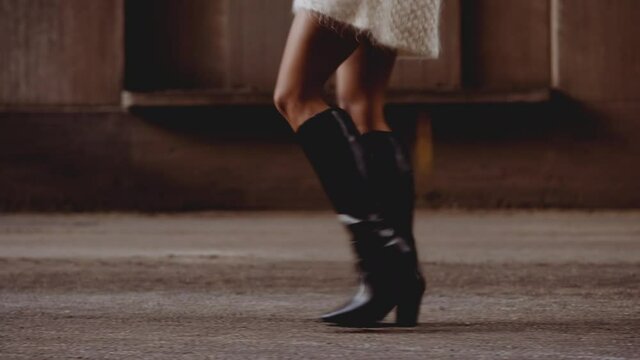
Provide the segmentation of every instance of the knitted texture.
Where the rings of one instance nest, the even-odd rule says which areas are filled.
[[[428,58],[437,58],[440,53],[439,24],[442,0],[294,0],[293,11],[310,10],[323,18],[349,25],[359,32],[366,33],[372,42],[396,49],[402,54],[409,54],[418,55]]]

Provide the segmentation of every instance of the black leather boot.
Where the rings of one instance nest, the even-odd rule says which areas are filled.
[[[352,235],[352,245],[357,258],[357,263],[361,278],[360,290],[350,302],[341,308],[322,317],[324,321],[342,325],[355,326],[368,326],[381,320],[396,306],[409,311],[399,310],[399,313],[415,314],[414,318],[403,322],[415,324],[419,303],[422,293],[416,286],[415,275],[414,254],[412,248],[398,229],[383,217],[380,204],[377,200],[367,173],[367,166],[359,134],[349,115],[341,109],[331,108],[314,116],[299,127],[296,136],[305,153],[321,182],[340,219]]]
[[[407,150],[396,137],[394,133],[389,131],[371,131],[361,135],[361,141],[365,154],[370,184],[381,206],[382,216],[396,227],[411,249],[412,256],[410,265],[415,275],[414,279],[406,279],[410,282],[405,288],[413,289],[414,293],[408,296],[410,305],[397,307],[397,323],[406,326],[414,325],[419,311],[419,299],[418,307],[414,306],[416,297],[422,298],[426,284],[420,266],[413,231],[413,223],[415,203],[415,184],[413,171]]]

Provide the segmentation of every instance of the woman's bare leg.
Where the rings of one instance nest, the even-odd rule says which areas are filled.
[[[407,152],[385,121],[384,112],[385,94],[396,57],[395,51],[378,48],[364,42],[338,70],[337,94],[339,105],[348,111],[361,131],[360,141],[365,154],[369,189],[375,194],[383,218],[395,227],[411,250],[407,263],[413,271],[413,293],[407,292],[404,300],[410,300],[411,306],[397,306],[397,323],[415,326],[419,311],[421,298],[424,291],[425,283],[419,263],[413,232],[413,216],[415,195],[413,173]]]
[[[392,70],[395,63],[396,55],[395,51],[374,46],[367,41],[363,41],[355,51],[337,70],[337,98],[339,106],[349,112],[362,134],[372,130],[390,131],[385,119],[384,114],[385,96]]]
[[[274,101],[277,108],[290,124],[294,131],[307,119],[328,108],[323,96],[324,85],[341,63],[351,55],[358,45],[355,35],[347,29],[338,33],[320,24],[317,18],[312,13],[302,11],[297,13],[292,24],[280,67],[274,97]]]
[[[416,276],[413,269],[403,264],[412,262],[413,251],[401,234],[401,229],[382,217],[376,194],[372,190],[362,138],[373,133],[361,135],[348,113],[339,109],[331,109],[323,100],[322,93],[325,82],[344,60],[348,58],[359,45],[353,34],[343,37],[322,26],[309,14],[299,13],[294,20],[281,65],[274,101],[279,110],[288,120],[295,132],[295,137],[315,171],[341,221],[351,233],[353,248],[358,259],[364,292],[360,292],[347,305],[322,316],[323,321],[349,326],[368,326],[381,320],[396,306],[398,315],[397,323],[402,326],[415,326],[424,285]],[[348,74],[352,82],[342,82],[356,88],[352,94],[342,90],[344,106],[349,107],[358,105],[345,95],[366,93],[367,106],[361,114],[353,107],[354,114],[367,121],[384,122],[382,112],[369,115],[369,110],[378,110],[371,104],[378,104],[381,111],[384,98],[380,94],[386,85],[388,76],[379,72],[390,72],[389,56],[380,56],[376,50],[364,47],[362,57],[355,58],[353,67],[346,66],[347,72],[360,71],[356,75]]]

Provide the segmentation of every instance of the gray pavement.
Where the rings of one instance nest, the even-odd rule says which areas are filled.
[[[352,293],[355,278],[346,234],[330,212],[217,212],[151,215],[133,214],[32,214],[0,215],[0,359],[78,358],[103,359],[142,358],[174,359],[179,358],[314,358],[589,359],[640,359],[640,211],[420,211],[416,216],[416,233],[429,283],[418,328],[410,329],[387,327],[364,329],[335,328],[316,321],[317,315],[340,304]]]

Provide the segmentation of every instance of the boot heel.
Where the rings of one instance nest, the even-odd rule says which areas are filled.
[[[398,302],[396,309],[396,325],[403,327],[412,327],[416,326],[419,315],[422,298],[425,291],[425,286],[424,281],[420,279],[418,286],[411,290],[406,292]]]

